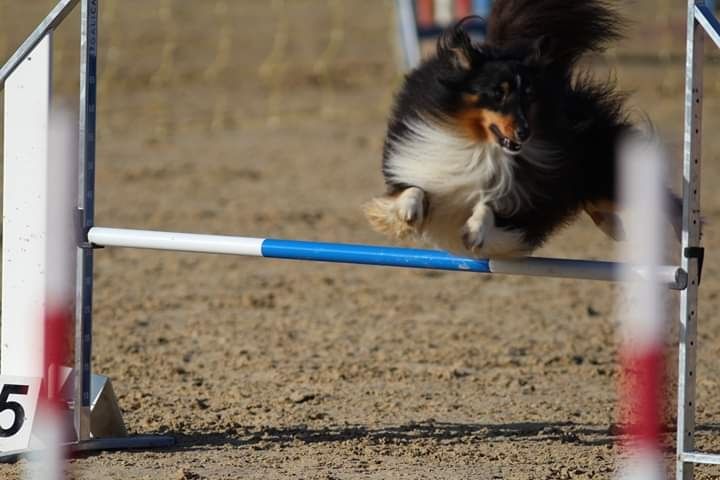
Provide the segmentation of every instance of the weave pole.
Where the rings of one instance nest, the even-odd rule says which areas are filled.
[[[620,480],[665,480],[661,440],[663,417],[664,343],[666,320],[664,288],[654,279],[655,275],[651,273],[644,281],[625,283],[619,309],[621,322],[622,344],[620,355],[623,372],[620,390],[620,404],[625,434],[621,447],[628,458],[623,459],[620,475]],[[665,180],[664,169],[665,159],[661,148],[651,139],[630,138],[620,150],[622,205],[627,208],[625,217],[628,240],[621,248],[627,261],[642,265],[650,272],[656,272],[660,269],[664,250],[663,209]],[[633,273],[623,268],[623,279],[631,280]]]
[[[36,342],[44,347],[34,354],[39,356],[38,363],[42,365],[42,381],[33,432],[36,438],[35,453],[28,455],[36,461],[27,465],[26,477],[30,480],[61,480],[64,476],[65,460],[68,442],[72,441],[74,435],[68,420],[66,403],[61,392],[66,378],[62,370],[69,358],[70,335],[74,308],[74,292],[72,278],[75,266],[75,235],[71,203],[56,200],[73,198],[76,188],[77,139],[75,117],[61,109],[50,113],[48,137],[48,178],[53,180],[48,182],[46,229],[53,234],[52,241],[45,242],[45,283],[43,303],[37,308],[42,314],[42,328],[36,332]]]
[[[486,19],[492,9],[492,0],[395,0],[398,45],[400,48],[402,69],[409,70],[418,66],[425,53],[433,51],[435,41],[445,28],[472,14]],[[485,33],[485,21],[471,21],[465,23],[465,28],[476,37],[483,37]]]

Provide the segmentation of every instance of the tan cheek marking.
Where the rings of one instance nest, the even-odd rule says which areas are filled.
[[[517,126],[514,118],[507,117],[503,127],[501,127],[501,131],[503,131],[504,135],[512,139],[516,138],[515,137],[515,133],[517,130]]]
[[[481,96],[477,94],[463,93],[462,95],[463,101],[469,106],[467,107],[471,107],[474,105],[479,101],[480,97]]]
[[[493,124],[497,125],[503,135],[511,139],[515,137],[516,125],[514,118],[510,116],[503,115],[497,112],[489,111],[486,110],[485,121],[485,127],[488,128]]]
[[[466,110],[459,115],[458,120],[458,125],[463,133],[473,140],[481,142],[487,141],[489,137],[489,132],[485,126],[484,116],[486,111],[480,108],[472,108]]]

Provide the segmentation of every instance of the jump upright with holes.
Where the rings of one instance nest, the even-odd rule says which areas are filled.
[[[472,274],[500,274],[557,277],[587,280],[617,281],[625,271],[624,280],[658,282],[681,292],[680,320],[681,328],[679,364],[677,467],[678,478],[691,479],[693,463],[720,463],[720,457],[694,451],[695,352],[697,340],[697,300],[703,252],[700,242],[700,201],[699,197],[703,53],[703,41],[705,33],[720,47],[720,25],[702,0],[688,0],[688,20],[683,214],[682,265],[666,265],[656,269],[610,262],[534,257],[510,260],[463,258],[439,251],[380,246],[110,228],[95,226],[95,146],[98,24],[98,0],[61,0],[0,70],[0,85],[5,91],[5,107],[2,336],[2,377],[43,379],[46,374],[39,341],[45,336],[42,307],[60,302],[74,309],[75,333],[75,367],[65,373],[72,411],[77,450],[169,445],[171,438],[150,436],[126,437],[109,381],[91,374],[93,259],[98,247],[119,247],[250,256],[270,258],[454,271]],[[55,124],[50,110],[51,86],[52,33],[79,2],[82,10],[79,121],[72,131],[79,139],[78,158],[59,154],[57,148],[50,148]],[[32,446],[29,436],[26,442],[0,451],[0,456],[11,456]],[[407,23],[413,14],[407,10],[409,2],[398,2],[399,21]],[[54,262],[58,256],[69,258],[72,262]]]

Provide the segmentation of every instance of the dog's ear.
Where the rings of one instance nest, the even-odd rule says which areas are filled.
[[[550,52],[552,48],[552,39],[545,35],[543,35],[534,41],[530,47],[529,52],[524,59],[524,63],[529,66],[543,67],[548,65],[551,63],[550,58]]]
[[[454,69],[462,71],[468,71],[472,68],[474,57],[476,57],[476,52],[472,44],[470,37],[463,27],[463,23],[475,17],[466,17],[458,22],[452,27],[444,31],[438,39],[437,48],[438,57],[448,59],[450,64]]]

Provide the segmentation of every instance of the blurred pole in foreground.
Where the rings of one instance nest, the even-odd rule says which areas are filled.
[[[460,19],[472,14],[473,13],[472,4],[472,0],[455,0],[455,10],[454,15],[456,19]]]
[[[489,15],[491,8],[492,0],[473,0],[473,8],[474,14],[478,15],[485,18]]]
[[[623,372],[619,406],[624,433],[620,474],[621,480],[663,480],[665,476],[661,444],[663,406],[664,356],[664,340],[666,324],[665,289],[655,281],[632,282],[629,270],[623,273],[625,281],[618,308],[620,319],[622,342],[620,353]],[[647,276],[648,280],[657,278],[654,272],[662,263],[664,230],[665,174],[665,160],[662,148],[651,136],[635,135],[624,141],[619,155],[620,169],[621,203],[626,213],[624,217],[627,240],[622,246],[623,260],[631,264],[641,265],[654,273]]]
[[[433,0],[416,0],[415,5],[416,17],[417,25],[424,28],[432,26],[434,19],[434,9]],[[408,4],[408,8],[412,10],[412,5],[411,0]]]
[[[75,197],[77,180],[74,176],[78,157],[77,143],[76,118],[64,111],[56,110],[50,115],[49,138],[48,190],[46,260],[46,302],[44,306],[44,337],[41,341],[45,348],[41,351],[43,366],[42,385],[34,431],[40,444],[37,455],[31,457],[37,461],[30,463],[27,477],[33,480],[59,480],[64,478],[64,466],[65,449],[62,445],[74,439],[70,426],[67,405],[61,395],[63,379],[60,368],[69,362],[69,349],[74,308],[74,286],[70,272],[74,272],[75,260],[73,253],[76,235],[74,230],[72,202],[58,202],[53,199]]]
[[[453,0],[434,0],[434,23],[442,27],[450,26],[456,19],[454,17]]]
[[[67,349],[66,348],[67,329],[72,319],[70,312],[63,308],[47,309],[45,321],[45,374],[40,395],[34,428],[34,432],[40,444],[38,451],[29,456],[33,461],[28,464],[27,476],[28,480],[61,480],[65,477],[64,473],[66,452],[65,444],[72,440],[68,430],[68,412],[65,401],[61,396],[61,367],[66,360]]]

